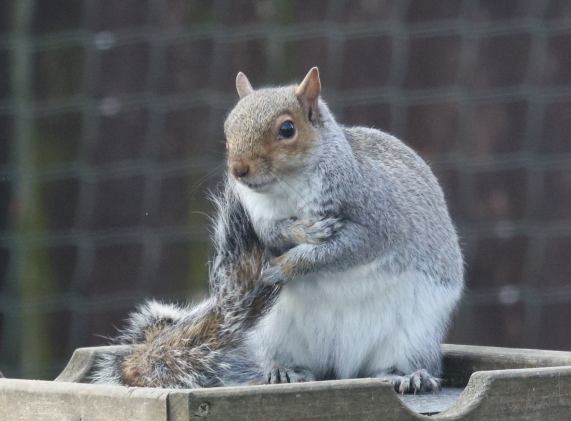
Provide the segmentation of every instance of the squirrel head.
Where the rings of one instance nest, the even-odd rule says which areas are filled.
[[[245,74],[239,72],[236,78],[236,86],[240,99],[225,121],[224,128],[227,144],[229,174],[239,182],[254,190],[263,190],[284,177],[298,173],[306,166],[319,139],[320,119],[318,105],[321,86],[318,69],[314,66],[299,85],[254,90]]]

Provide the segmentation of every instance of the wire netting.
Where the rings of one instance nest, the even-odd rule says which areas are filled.
[[[255,86],[299,81],[311,66],[319,65],[326,99],[340,122],[378,127],[402,138],[428,160],[442,183],[461,237],[467,263],[467,291],[448,340],[460,343],[570,349],[571,281],[571,3],[561,0],[462,1],[280,0],[250,1],[147,0],[143,1],[5,0],[0,3],[0,369],[8,376],[53,378],[76,347],[103,344],[134,305],[149,297],[181,301],[196,300],[205,294],[209,251],[207,190],[220,181],[224,165],[223,117],[236,101],[234,78],[238,69],[245,72]]]

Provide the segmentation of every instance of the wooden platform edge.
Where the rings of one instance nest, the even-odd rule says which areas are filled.
[[[0,420],[21,421],[41,420],[46,421],[79,420],[90,421],[169,421],[167,405],[168,390],[148,388],[131,388],[120,386],[85,384],[36,380],[0,379]]]
[[[565,351],[559,351],[479,346],[447,344],[442,344],[444,376],[449,381],[449,386],[462,387],[466,385],[472,373],[479,371],[500,370],[562,366],[571,366],[571,352]]]
[[[390,419],[395,421],[434,420],[479,420],[500,419],[510,421],[547,419],[562,420],[571,418],[571,366],[485,371],[475,372],[458,400],[449,410],[431,417],[415,414],[402,403],[389,385],[378,379],[356,379],[276,385],[226,387],[222,388],[184,390],[145,388],[28,380],[0,379],[0,418],[16,421],[76,419],[106,421],[187,421],[198,418],[214,421],[229,419],[237,420],[340,419]]]
[[[106,352],[113,351],[117,351],[128,348],[128,346],[122,345],[116,345],[114,346],[86,347],[77,349],[73,352],[72,356],[62,371],[54,380],[57,382],[65,382],[88,383],[90,374],[92,372],[97,355]]]
[[[300,419],[323,420],[368,419],[372,420],[387,419],[398,421],[416,421],[424,418],[414,413],[401,402],[390,385],[378,379],[353,379],[289,384],[242,387],[228,387],[209,389],[198,389],[187,392],[171,393],[168,400],[170,421],[186,421],[197,418],[202,418],[212,421],[219,421],[231,419],[236,421],[257,420],[284,420]]]
[[[492,420],[519,421],[554,420],[566,420],[571,419],[571,366],[531,368],[481,371],[473,373],[465,389],[452,407],[440,414],[431,417],[431,419],[448,421],[457,420]]]
[[[45,421],[77,420],[92,421],[188,421],[199,417],[212,421],[232,419],[238,421],[244,420],[337,419],[390,419],[396,421],[413,421],[421,419],[401,403],[390,385],[378,379],[358,379],[275,385],[225,387],[221,388],[184,390],[128,387],[33,380],[0,379],[0,419],[14,421],[40,420]]]
[[[187,421],[198,418],[210,420],[307,419],[388,419],[396,421],[431,420],[474,420],[501,419],[506,421],[549,419],[571,419],[571,352],[515,349],[458,345],[443,345],[445,365],[457,378],[466,377],[464,390],[455,404],[445,411],[429,417],[417,414],[404,405],[389,385],[378,379],[339,380],[277,385],[244,386],[204,389],[172,389],[134,388],[107,385],[79,384],[87,381],[98,353],[121,350],[116,347],[77,348],[66,367],[54,382],[27,380],[0,379],[0,418],[17,421],[73,419],[111,421]]]

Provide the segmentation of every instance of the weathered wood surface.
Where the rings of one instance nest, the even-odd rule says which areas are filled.
[[[95,360],[97,355],[112,350],[127,348],[129,347],[121,344],[116,346],[87,347],[76,349],[68,363],[64,369],[54,381],[63,382],[89,383],[89,379],[93,369]]]
[[[443,412],[453,406],[453,405],[459,398],[464,389],[463,388],[443,387],[438,393],[416,394],[398,394],[399,399],[410,409],[415,413],[431,415]]]
[[[148,388],[129,388],[118,386],[101,386],[97,385],[30,380],[0,379],[0,420],[5,421],[155,421],[169,421],[167,411],[167,399],[169,394],[168,390]]]
[[[228,388],[195,390],[188,395],[182,394],[169,396],[169,414],[173,415],[172,420],[181,421],[200,417],[213,421],[230,419],[237,420],[339,419],[366,420],[385,420],[403,421],[427,419],[441,420],[494,421],[571,420],[571,367],[556,367],[554,368],[522,369],[479,372],[473,375],[464,391],[450,409],[429,418],[415,413],[403,406],[389,386],[373,379],[309,383],[298,385],[261,386],[250,388]],[[188,412],[183,407],[188,403]]]
[[[530,349],[522,349],[495,347],[444,344],[442,345],[444,368],[444,376],[447,380],[449,386],[465,386],[471,374],[477,371],[543,367],[566,366],[571,366],[571,352]]]
[[[302,420],[306,419],[317,420],[381,420],[410,421],[419,419],[417,415],[405,407],[389,385],[377,379],[356,379],[354,380],[312,382],[306,383],[210,389],[198,389],[188,392],[173,393],[169,398],[169,414],[173,417],[168,421],[185,421],[200,418],[211,421],[226,420],[240,421],[263,420]]]
[[[448,410],[432,418],[439,420],[494,421],[566,421],[571,420],[571,366],[561,367],[515,369],[488,371],[480,371],[473,374],[466,388],[454,405]]]
[[[554,420],[571,420],[571,352],[566,352],[444,345],[445,369],[460,382],[470,377],[464,391],[449,389],[443,394],[398,397],[389,385],[377,379],[363,379],[245,387],[183,390],[140,388],[72,383],[67,381],[84,381],[89,374],[97,348],[78,350],[56,382],[0,379],[0,420],[20,421],[37,420],[128,421],[187,421],[200,418],[208,420],[250,420],[323,419],[386,420],[403,421],[427,419],[442,420],[505,420],[509,421]],[[428,418],[412,411],[427,412],[423,402],[443,404],[446,398],[445,407],[452,407]],[[470,371],[497,367],[501,370]],[[452,403],[458,393],[460,397]]]

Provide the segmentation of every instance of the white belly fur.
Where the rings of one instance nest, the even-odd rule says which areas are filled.
[[[281,182],[271,187],[270,191],[261,193],[253,191],[240,183],[236,183],[236,190],[240,200],[246,209],[255,228],[261,224],[270,224],[280,220],[292,217],[301,217],[308,216],[306,203],[310,203],[319,193],[321,184],[319,180],[313,179],[309,180],[302,178],[300,179],[290,179],[286,182]]]
[[[270,313],[262,319],[250,338],[250,344],[258,353],[269,369],[273,365],[307,367],[319,378],[333,371],[336,378],[351,378],[359,376],[373,376],[394,367],[408,373],[412,370],[411,359],[421,351],[433,348],[433,342],[440,339],[440,332],[457,300],[460,293],[437,286],[418,272],[407,272],[396,276],[383,274],[377,262],[334,274],[325,272],[285,285]]]

